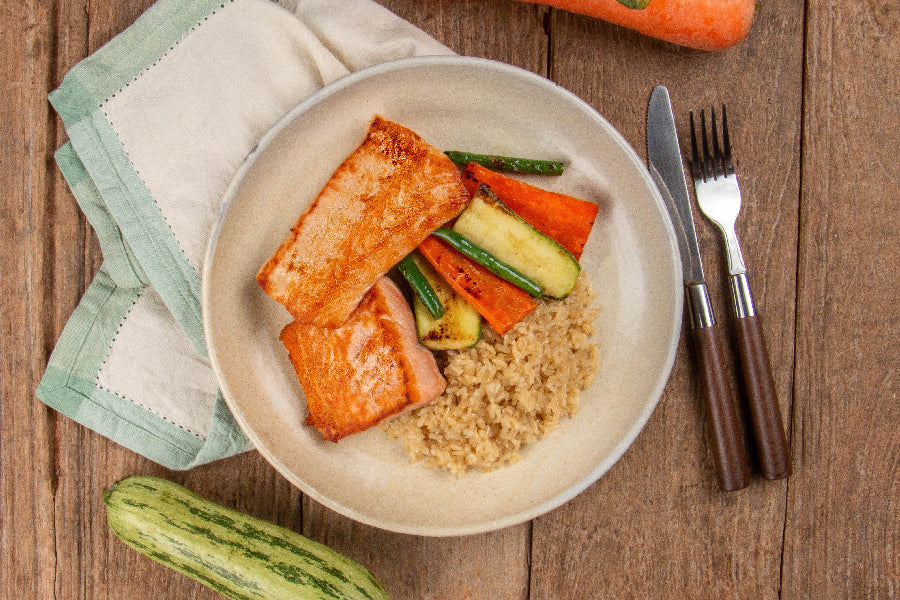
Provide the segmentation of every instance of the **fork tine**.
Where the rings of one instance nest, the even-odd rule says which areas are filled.
[[[699,156],[697,141],[696,136],[693,110],[691,110],[689,114],[691,141],[691,150],[692,154],[691,163],[694,181],[701,180],[705,181],[705,176]]]
[[[707,135],[707,129],[706,127],[705,112],[702,108],[700,112],[701,124],[701,138],[703,158],[704,175],[713,178],[715,174],[713,167],[713,162],[709,150]]]
[[[722,153],[720,149],[718,138],[718,132],[716,124],[716,119],[715,108],[711,106],[711,125],[712,147],[713,159],[714,177],[724,177],[724,163]]]
[[[725,103],[722,106],[722,117],[723,139],[724,152],[725,172],[726,175],[730,175],[734,174],[734,167],[727,123],[727,117]]]

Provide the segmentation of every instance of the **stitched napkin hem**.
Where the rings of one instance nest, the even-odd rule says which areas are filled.
[[[232,417],[220,393],[217,398],[210,429],[205,438],[189,431],[149,409],[102,386],[97,376],[121,325],[146,288],[126,288],[117,286],[105,270],[101,268],[67,323],[50,358],[46,371],[35,394],[41,401],[85,426],[168,468],[185,469],[243,451],[249,447],[249,443]]]

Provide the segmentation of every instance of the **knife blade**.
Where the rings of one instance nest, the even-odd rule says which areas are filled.
[[[690,311],[693,338],[700,366],[708,424],[720,485],[725,490],[739,490],[749,485],[749,467],[734,397],[726,369],[721,340],[706,285],[684,169],[668,89],[660,85],[653,90],[649,104],[647,120],[648,167],[664,201],[675,231],[682,260],[683,277]]]

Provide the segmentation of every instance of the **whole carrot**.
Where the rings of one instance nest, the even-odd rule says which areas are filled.
[[[680,45],[702,50],[719,50],[733,46],[746,37],[752,24],[756,0],[651,0],[645,9],[629,9],[617,0],[524,0],[548,5],[597,18],[638,31],[644,34]]]

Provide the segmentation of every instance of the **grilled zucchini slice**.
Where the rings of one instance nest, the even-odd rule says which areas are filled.
[[[473,306],[453,290],[450,286],[426,259],[417,252],[410,255],[421,273],[431,286],[444,308],[443,316],[437,318],[433,317],[430,311],[418,296],[414,294],[413,305],[419,342],[424,346],[432,350],[446,350],[467,348],[476,344],[481,339],[481,316]]]
[[[478,246],[537,283],[543,290],[543,295],[558,299],[565,298],[572,290],[582,267],[572,254],[551,238],[540,232],[510,209],[483,184],[475,193],[469,205],[457,219],[453,229]]]

